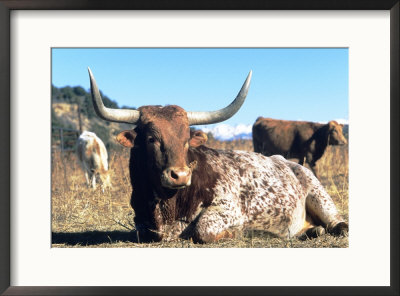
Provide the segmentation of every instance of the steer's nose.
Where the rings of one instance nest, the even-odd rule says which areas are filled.
[[[340,137],[342,138],[337,139],[337,141],[336,145],[343,145],[347,144],[347,139],[346,141],[345,137]]]
[[[191,171],[189,167],[170,167],[166,169],[165,169],[163,173],[163,186],[172,188],[176,188],[188,186],[191,184]]]

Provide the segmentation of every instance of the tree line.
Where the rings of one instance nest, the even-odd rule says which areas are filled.
[[[90,90],[86,91],[83,87],[79,86],[71,87],[72,86],[58,87],[52,85],[51,94],[52,103],[64,103],[78,106],[81,117],[89,119],[90,123],[89,130],[96,133],[105,143],[108,148],[111,146],[109,126],[111,124],[107,121],[92,120],[98,118],[93,107]],[[53,108],[52,109],[51,120],[52,128],[73,129],[78,129],[79,127],[73,124],[64,118],[57,116]],[[117,102],[106,96],[100,91],[105,106],[111,108],[124,108],[135,109],[135,107],[124,106],[120,107]],[[59,135],[53,134],[53,140]],[[74,115],[78,117],[78,114]]]

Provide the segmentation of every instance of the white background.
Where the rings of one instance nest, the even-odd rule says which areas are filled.
[[[11,127],[12,174],[11,285],[285,285],[389,285],[389,233],[389,187],[390,148],[389,59],[389,11],[287,11],[177,12],[113,11],[11,11],[11,18]],[[51,249],[50,200],[50,147],[51,47],[349,47],[350,186],[349,190],[350,246],[345,249],[66,249]]]

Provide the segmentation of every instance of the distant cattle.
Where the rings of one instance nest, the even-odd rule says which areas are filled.
[[[283,156],[288,159],[293,158],[299,159],[299,164],[304,165],[304,161],[308,164],[317,177],[316,163],[323,155],[328,145],[343,145],[347,143],[342,131],[342,126],[335,121],[331,121],[326,124],[302,121],[295,121],[279,120],[268,118],[259,117],[253,125],[252,132],[254,151],[261,153],[266,156],[270,156],[278,154]]]
[[[96,187],[96,177],[100,179],[101,183],[101,187],[103,191],[107,187],[111,187],[110,177],[108,169],[108,156],[106,148],[104,144],[98,136],[94,132],[84,131],[79,137],[77,141],[76,151],[78,159],[85,174],[87,185],[92,187],[94,190]]]
[[[136,110],[105,108],[100,93],[93,75],[89,68],[93,104],[97,114],[105,120],[129,123],[136,125],[134,129],[121,132],[117,137],[117,141],[126,147],[131,147],[129,166],[132,187],[131,204],[135,212],[136,233],[141,241],[157,241],[179,237],[201,243],[213,242],[223,238],[232,237],[237,230],[248,229],[258,229],[270,232],[280,237],[289,238],[300,235],[307,231],[310,234],[322,234],[325,230],[336,235],[346,234],[348,228],[347,224],[339,214],[332,200],[318,180],[309,170],[280,156],[266,157],[254,152],[215,150],[202,145],[207,138],[201,131],[190,133],[189,126],[209,124],[223,121],[234,115],[242,105],[247,95],[251,77],[251,71],[235,100],[228,106],[220,110],[205,112],[187,112],[179,106],[169,105],[164,107],[152,106],[143,106]],[[322,226],[310,226],[310,222]]]

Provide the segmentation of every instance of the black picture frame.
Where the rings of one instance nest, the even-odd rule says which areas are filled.
[[[1,171],[0,186],[1,190],[0,201],[0,291],[1,295],[262,295],[266,294],[271,295],[399,295],[399,145],[399,83],[399,41],[400,31],[399,19],[400,5],[399,0],[277,0],[270,1],[262,0],[240,0],[226,1],[196,0],[172,0],[168,1],[158,0],[136,1],[112,0],[12,0],[6,1],[0,0],[0,150],[0,161]],[[87,287],[37,286],[33,287],[21,286],[10,286],[10,156],[10,88],[10,10],[29,10],[97,10],[132,9],[136,10],[155,9],[180,10],[184,9],[243,10],[390,10],[390,102],[391,106],[390,115],[390,139],[391,143],[390,152],[391,165],[390,172],[390,206],[391,221],[390,258],[390,286],[386,287],[283,287],[151,287]],[[379,223],[371,217],[371,223]]]

